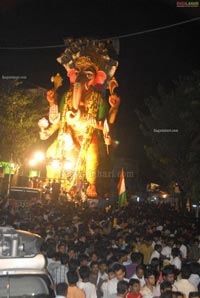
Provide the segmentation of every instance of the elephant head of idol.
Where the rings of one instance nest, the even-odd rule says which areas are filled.
[[[109,79],[114,75],[117,65],[113,65],[113,59],[111,64],[111,60],[107,54],[107,50],[105,49],[105,45],[99,42],[92,41],[88,40],[77,40],[76,42],[72,42],[72,40],[68,40],[68,46],[63,54],[56,60],[60,63],[65,67],[73,92],[72,99],[72,103],[73,109],[66,113],[67,122],[71,124],[75,123],[79,119],[80,115],[80,111],[79,107],[83,93],[88,91],[88,93],[90,89],[100,92],[107,87]]]
[[[73,111],[69,111],[66,113],[67,123],[72,124],[78,120],[80,116],[80,112],[79,107],[81,100],[83,92],[89,92],[90,89],[93,88],[98,91],[102,90],[104,84],[107,77],[106,73],[102,70],[98,70],[98,66],[93,63],[89,57],[85,56],[81,56],[76,60],[75,64],[75,68],[69,70],[67,74],[69,78],[70,82],[70,83],[73,87],[73,92],[72,101]]]

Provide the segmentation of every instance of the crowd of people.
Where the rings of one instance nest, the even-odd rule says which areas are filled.
[[[65,297],[70,298],[114,298],[118,297],[129,298],[200,298],[200,225],[193,212],[176,210],[168,204],[133,203],[129,202],[127,206],[120,208],[116,206],[108,206],[104,208],[90,208],[86,205],[78,205],[73,202],[59,201],[44,201],[36,202],[28,208],[14,208],[2,199],[0,209],[1,225],[10,225],[18,229],[26,230],[41,235],[43,242],[41,249],[47,260],[47,268],[53,279],[56,290],[57,298]]]

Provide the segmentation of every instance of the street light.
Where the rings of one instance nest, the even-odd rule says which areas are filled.
[[[44,161],[45,157],[44,153],[39,151],[34,154],[34,159],[39,162],[40,162]]]

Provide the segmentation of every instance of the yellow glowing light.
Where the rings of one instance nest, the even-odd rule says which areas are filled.
[[[43,152],[36,152],[34,155],[34,159],[37,161],[42,161],[46,158],[45,157]]]
[[[53,160],[52,162],[52,166],[54,169],[58,169],[60,167],[60,163],[59,160]]]
[[[67,170],[72,170],[73,168],[73,162],[69,161],[66,161],[64,164],[64,169]]]
[[[31,166],[35,166],[37,162],[35,161],[37,160],[33,159],[29,161],[29,165]]]
[[[71,135],[67,133],[67,134],[64,135],[65,146],[66,150],[71,150],[73,147],[74,146],[73,141]]]
[[[168,196],[168,194],[164,192],[161,192],[160,196],[162,199],[166,199]]]

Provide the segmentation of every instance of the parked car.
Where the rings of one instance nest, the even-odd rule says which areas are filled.
[[[51,276],[48,272],[46,266],[46,257],[39,251],[42,240],[39,235],[20,230],[15,230],[14,228],[7,226],[6,227],[2,226],[0,229],[0,298],[30,298],[34,297],[41,298],[54,298],[55,296],[54,284]]]

